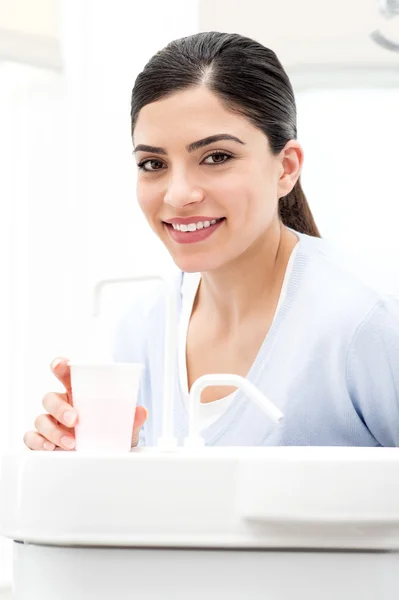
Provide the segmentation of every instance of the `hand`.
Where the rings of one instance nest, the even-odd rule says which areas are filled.
[[[51,451],[58,447],[64,450],[72,450],[75,446],[75,440],[74,429],[78,416],[73,406],[70,373],[67,358],[61,358],[53,361],[51,365],[51,370],[65,388],[65,393],[47,393],[41,402],[48,414],[42,414],[37,417],[34,424],[36,430],[27,432],[24,436],[24,442],[30,450],[46,450]],[[132,447],[137,446],[139,439],[139,433],[147,418],[147,409],[137,405],[132,435]]]

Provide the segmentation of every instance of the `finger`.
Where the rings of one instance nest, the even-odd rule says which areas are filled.
[[[137,406],[135,416],[133,428],[132,441],[132,447],[137,446],[139,441],[139,435],[140,431],[144,424],[147,418],[148,412],[145,408],[141,406]]]
[[[64,357],[60,357],[53,360],[50,366],[51,370],[57,378],[65,387],[69,403],[72,404],[72,397],[71,380],[69,363],[69,359]]]
[[[23,440],[25,444],[29,449],[34,450],[46,450],[51,451],[55,449],[55,445],[46,439],[41,435],[37,432],[33,431],[28,431],[24,436]]]
[[[45,395],[42,401],[42,404],[46,411],[58,421],[67,427],[72,427],[76,424],[77,414],[75,410],[68,402],[67,394],[53,392]]]
[[[40,434],[47,440],[60,447],[66,450],[72,450],[75,446],[74,432],[65,428],[61,425],[50,415],[41,414],[35,421],[35,426],[39,434]]]

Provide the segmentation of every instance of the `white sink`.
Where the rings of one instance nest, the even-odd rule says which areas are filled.
[[[399,580],[399,452],[393,448],[328,448],[324,447],[232,448],[204,448],[196,449],[181,448],[168,452],[151,449],[134,450],[129,455],[115,456],[85,455],[73,452],[25,452],[3,458],[0,497],[0,534],[22,543],[15,543],[14,581],[17,600],[33,600],[35,588],[42,599],[56,599],[110,598],[118,581],[117,599],[132,598],[132,576],[136,583],[133,591],[151,600],[196,600],[214,588],[214,597],[232,600],[289,599],[325,600],[334,599],[390,600],[396,598]],[[60,586],[61,571],[64,579]]]

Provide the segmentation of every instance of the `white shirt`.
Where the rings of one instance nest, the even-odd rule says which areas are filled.
[[[178,367],[180,388],[188,409],[189,392],[188,388],[186,352],[188,327],[190,320],[195,299],[201,278],[201,273],[185,273],[182,285],[182,304],[178,330]],[[233,401],[237,391],[225,397],[211,402],[201,403],[199,412],[200,420],[200,429],[203,430],[216,421],[221,417]],[[274,318],[275,319],[282,304],[285,298],[287,287],[293,266],[298,245],[297,243],[292,252],[288,262],[280,295]]]

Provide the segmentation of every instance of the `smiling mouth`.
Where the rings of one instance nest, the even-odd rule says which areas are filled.
[[[170,227],[177,231],[184,232],[188,232],[186,233],[193,232],[199,230],[206,229],[226,219],[223,216],[222,218],[212,219],[200,221],[194,221],[190,223],[178,223],[174,222],[170,223],[166,222],[165,224]]]
[[[182,244],[187,244],[206,241],[226,220],[225,216],[224,218],[211,219],[207,219],[203,221],[196,221],[183,223],[169,222],[163,222],[164,225],[173,241]]]

